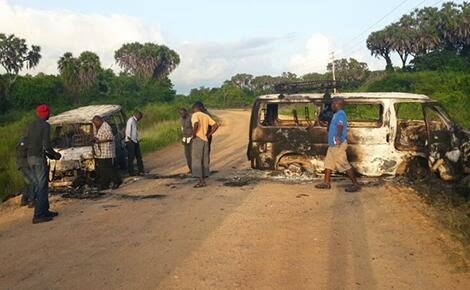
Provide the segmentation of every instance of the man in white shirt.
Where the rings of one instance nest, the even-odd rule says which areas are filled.
[[[143,115],[140,111],[137,111],[128,119],[126,127],[126,134],[125,141],[128,154],[128,171],[130,176],[135,176],[134,165],[134,159],[137,159],[138,175],[144,175],[144,170],[141,151],[140,149],[138,133],[138,122],[142,119]]]

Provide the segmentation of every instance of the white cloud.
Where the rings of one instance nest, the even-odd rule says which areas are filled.
[[[192,43],[187,41],[176,48],[181,57],[181,64],[174,72],[171,77],[177,85],[185,91],[192,87],[220,85],[223,81],[238,73],[264,74],[272,72],[273,68],[273,58],[272,60],[273,45],[279,41],[285,39],[285,37],[267,37],[265,38],[253,38],[232,42],[216,43],[212,42]]]
[[[330,54],[334,48],[332,40],[325,36],[319,33],[315,33],[308,39],[305,45],[304,51],[300,54],[296,54],[292,56],[288,65],[289,71],[293,72],[299,75],[301,75],[312,72],[317,72],[321,73],[326,71],[326,67],[330,59]]]
[[[147,25],[138,19],[122,15],[81,14],[65,10],[40,10],[14,5],[4,0],[0,0],[0,24],[1,32],[9,34],[13,33],[19,37],[26,38],[28,44],[40,45],[42,57],[39,66],[34,70],[49,73],[57,73],[57,60],[67,51],[77,54],[85,50],[95,51],[100,57],[103,67],[111,67],[114,63],[114,53],[123,43],[135,41],[149,41],[161,43],[162,37],[159,26]]]

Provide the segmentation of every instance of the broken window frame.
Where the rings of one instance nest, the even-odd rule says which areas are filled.
[[[425,153],[427,150],[427,143],[428,137],[426,120],[425,111],[424,105],[427,104],[420,101],[406,100],[400,100],[392,103],[390,108],[393,108],[396,122],[395,127],[395,137],[393,141],[395,149],[398,151],[404,151],[402,152],[411,151],[421,153]],[[397,107],[401,104],[416,104],[420,106],[420,108],[423,120],[422,119],[425,132],[425,137],[424,135],[425,140],[422,146],[418,145],[408,146],[401,144],[397,141],[400,135],[399,121],[404,119],[399,119],[399,111]],[[410,120],[413,121],[421,121],[419,120]]]
[[[433,137],[433,133],[431,130],[430,124],[431,120],[430,119],[428,109],[435,113],[440,120],[446,128],[445,128],[449,136],[448,140],[448,144],[442,144],[450,147],[454,144],[452,144],[453,139],[452,137],[455,125],[455,124],[450,118],[444,109],[439,104],[435,102],[430,102],[432,103],[427,103],[423,104],[423,109],[425,117],[426,122],[427,140],[427,146],[429,146],[436,143],[436,141]],[[442,142],[440,139],[438,142]]]
[[[321,127],[325,128],[328,126],[322,125],[319,121],[319,117],[321,112],[326,104],[332,100],[318,100],[313,101],[309,100],[310,101],[285,102],[287,101],[274,101],[260,102],[258,108],[257,120],[256,125],[265,128],[298,128]],[[263,111],[264,110],[263,105],[266,105],[266,109],[269,104],[277,105],[277,115],[279,115],[279,104],[310,104],[316,106],[315,119],[310,120],[312,124],[304,125],[268,125],[262,124],[266,117],[262,117]],[[348,118],[348,126],[351,128],[382,128],[384,125],[384,116],[385,106],[383,102],[379,100],[365,100],[357,99],[353,101],[346,101],[345,104],[350,105],[379,105],[379,112],[378,119],[370,120],[354,120],[350,121]],[[375,125],[364,125],[367,123],[372,123],[375,122]]]
[[[53,133],[52,140],[52,144],[54,148],[58,148],[62,149],[84,147],[91,146],[94,135],[94,126],[90,123],[74,123],[72,124],[67,123],[63,124],[53,125],[52,131]],[[56,130],[60,128],[62,130],[67,127],[72,128],[72,131],[77,131],[83,126],[88,126],[90,133],[88,134],[82,134],[83,139],[89,139],[78,144],[74,144],[74,139],[75,134],[71,136],[64,136],[63,132],[58,136],[56,136]],[[69,142],[66,141],[67,145],[61,146],[58,142],[59,137],[63,139],[64,138],[70,138]]]
[[[259,104],[256,124],[263,128],[306,128],[318,126],[318,118],[320,102],[307,100],[306,101],[288,102],[290,101],[260,102]],[[266,120],[266,115],[262,117],[263,113],[263,111],[268,110],[268,105],[277,105],[277,109],[276,107],[275,112],[279,121],[279,105],[309,105],[315,107],[314,115],[314,119],[307,120],[303,120],[300,122],[307,122],[307,124],[299,124],[298,119],[297,121],[293,120],[292,122],[296,123],[298,125],[280,124],[266,125],[262,123]],[[309,112],[310,115],[313,112]],[[277,120],[272,120],[274,122]]]

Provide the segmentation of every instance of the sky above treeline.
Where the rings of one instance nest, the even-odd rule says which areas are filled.
[[[178,52],[181,57],[181,64],[170,76],[179,93],[187,93],[192,87],[217,86],[236,73],[266,74],[275,75],[288,71],[301,75],[311,72],[325,72],[331,51],[335,51],[336,57],[353,57],[368,63],[371,69],[383,69],[384,61],[371,56],[364,43],[369,33],[382,28],[417,7],[439,6],[445,1],[429,0],[356,0],[319,1],[295,0],[286,1],[278,0],[237,1],[205,0],[196,1],[104,0],[97,1],[89,0],[0,0],[0,33],[12,33],[27,39],[29,43],[41,45],[43,57],[40,64],[33,72],[57,73],[57,60],[67,51],[77,54],[85,50],[95,51],[100,57],[103,67],[119,70],[114,61],[114,53],[123,43],[137,41],[164,44]]]

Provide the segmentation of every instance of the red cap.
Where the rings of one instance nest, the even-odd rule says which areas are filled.
[[[42,104],[44,105],[41,105],[37,106],[36,111],[38,117],[45,120],[49,117],[50,113],[50,110],[48,105]]]

